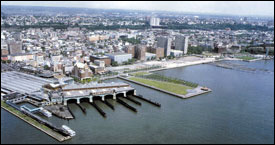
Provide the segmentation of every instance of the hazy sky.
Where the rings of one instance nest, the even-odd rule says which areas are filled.
[[[1,5],[16,5],[39,6],[47,6],[70,7],[77,7],[94,8],[117,9],[123,9],[146,10],[160,10],[173,11],[188,12],[209,13],[222,14],[243,15],[249,15],[274,16],[274,1],[231,1],[227,2],[220,1],[160,1],[107,1],[66,1],[67,2],[61,1],[24,1],[26,2],[21,1],[17,2],[18,1],[1,1]]]

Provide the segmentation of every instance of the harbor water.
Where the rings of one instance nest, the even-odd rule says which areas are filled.
[[[68,104],[76,118],[75,120],[67,121],[53,117],[48,120],[59,126],[64,124],[68,126],[76,132],[76,136],[70,140],[65,142],[69,144],[78,143],[82,144],[87,143],[110,143],[114,144],[129,143],[177,143],[175,144],[189,143],[274,143],[274,60],[252,62],[231,61],[231,63],[241,64],[247,67],[261,69],[270,70],[267,72],[257,71],[253,72],[222,68],[209,64],[204,64],[166,70],[155,72],[167,76],[182,79],[200,84],[202,86],[206,86],[212,89],[212,92],[187,99],[182,99],[169,95],[135,84],[127,82],[137,89],[137,94],[141,94],[145,97],[161,104],[161,108],[156,107],[146,102],[135,98],[138,101],[142,103],[142,107],[127,100],[123,100],[138,110],[137,114],[114,101],[110,100],[108,101],[115,106],[115,111],[100,101],[96,101],[97,105],[106,113],[106,118],[102,117],[93,106],[88,103],[81,104],[88,111],[85,115],[76,104]],[[59,143],[57,141],[5,111],[1,108],[1,143],[49,143],[47,144]],[[106,82],[119,81],[123,81],[118,79],[113,79]]]

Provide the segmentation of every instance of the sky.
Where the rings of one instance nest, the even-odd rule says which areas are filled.
[[[93,8],[116,9],[140,10],[157,10],[170,11],[183,12],[202,13],[219,14],[238,15],[261,16],[269,16],[274,17],[274,1],[65,1],[67,2],[61,1],[1,1],[1,5],[12,5],[35,6],[45,6],[68,7],[74,7]]]

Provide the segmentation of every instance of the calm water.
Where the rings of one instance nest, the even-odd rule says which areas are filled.
[[[157,108],[142,101],[142,106],[138,106],[130,102],[128,103],[137,108],[139,113],[134,113],[116,102],[112,102],[115,106],[115,112],[103,104],[98,103],[101,108],[106,112],[108,118],[104,119],[90,104],[82,103],[87,109],[87,115],[84,115],[78,107],[74,105],[70,105],[77,119],[69,122],[55,118],[49,119],[58,125],[67,124],[77,132],[77,136],[64,143],[167,143],[274,143],[274,73],[258,73],[244,72],[216,67],[208,64],[199,65],[156,72],[158,73],[191,81],[211,88],[213,92],[185,100],[161,93],[138,85],[133,84],[131,85],[137,89],[137,93],[156,101],[162,104],[162,108]],[[1,143],[58,143],[54,139],[37,130],[6,112],[1,109]],[[235,61],[231,63],[237,63],[256,68],[262,68],[274,71],[274,61],[241,62]],[[120,80],[110,80],[113,81],[122,81]]]

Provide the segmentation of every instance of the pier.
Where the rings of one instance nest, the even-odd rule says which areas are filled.
[[[98,107],[96,103],[92,102],[93,103],[89,102],[93,107],[95,107],[96,110],[105,118],[106,118],[106,114],[102,109]]]
[[[118,98],[117,97],[117,102],[129,109],[135,112],[137,112],[137,109],[129,105],[125,102]]]
[[[129,97],[131,96],[128,96],[124,98],[136,104],[141,106],[143,104],[131,98]]]
[[[160,104],[156,102],[154,102],[150,100],[145,98],[141,95],[132,95],[135,97],[149,103],[155,106],[160,107],[161,107],[161,104]]]
[[[72,116],[74,120],[75,119],[76,119],[75,115],[74,115],[69,106],[67,106],[68,110]]]
[[[10,113],[14,115],[18,118],[24,121],[37,129],[41,131],[60,142],[62,142],[71,139],[71,136],[68,136],[67,132],[65,132],[60,128],[56,127],[47,121],[40,118],[26,111],[17,110],[20,109],[14,105],[16,107],[13,107],[13,105],[9,105],[1,102],[1,108],[2,108]],[[39,122],[42,125],[38,125]],[[44,125],[46,127],[41,127]]]
[[[86,113],[86,109],[85,108],[81,106],[81,104],[74,103],[82,110],[82,111],[85,115]]]
[[[110,103],[107,101],[107,99],[104,101],[101,100],[101,101],[113,110],[115,110],[114,106]]]

